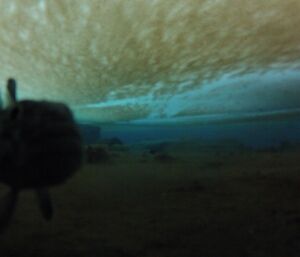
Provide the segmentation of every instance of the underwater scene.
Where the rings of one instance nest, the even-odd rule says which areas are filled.
[[[0,257],[269,257],[300,257],[300,0],[66,0],[0,0]]]

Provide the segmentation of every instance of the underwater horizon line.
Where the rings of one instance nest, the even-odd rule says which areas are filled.
[[[151,118],[138,119],[134,120],[126,121],[118,121],[113,124],[120,125],[179,125],[177,124],[186,125],[198,125],[214,124],[218,123],[222,124],[233,123],[237,123],[252,122],[280,120],[284,121],[287,120],[300,118],[300,108],[295,108],[291,109],[284,109],[271,111],[249,112],[228,113],[216,114],[194,115],[173,117]]]
[[[168,126],[181,125],[185,126],[194,125],[227,124],[235,124],[251,122],[276,121],[300,120],[300,108],[289,108],[285,109],[281,109],[272,111],[246,112],[226,113],[194,115],[183,116],[165,117],[148,117],[141,119],[136,119],[132,120],[100,122],[94,120],[84,119],[77,119],[78,124],[87,124],[99,126],[119,126],[117,125],[142,126],[146,125],[149,126]]]

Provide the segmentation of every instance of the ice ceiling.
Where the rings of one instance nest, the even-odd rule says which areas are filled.
[[[248,117],[300,115],[300,0],[120,0],[0,0],[0,80],[3,87],[8,77],[15,77],[19,83],[19,98],[51,99],[66,102],[72,107],[79,120],[95,122],[126,121],[146,123],[218,119],[222,117]]]

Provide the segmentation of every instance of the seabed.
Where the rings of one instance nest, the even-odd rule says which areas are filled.
[[[35,203],[34,195],[30,192],[23,193],[12,223],[6,232],[0,236],[0,256],[10,257],[14,256],[39,257],[58,256],[119,257],[164,257],[235,256],[273,256],[300,256],[300,168],[299,164],[300,148],[254,150],[228,147],[220,149],[220,145],[201,147],[202,151],[198,151],[187,143],[169,143],[163,153],[146,152],[147,146],[142,144],[113,147],[109,149],[110,158],[106,161],[85,164],[81,170],[66,184],[52,189],[55,211],[54,219],[49,223],[43,220]],[[4,193],[6,189],[3,185],[0,192]]]

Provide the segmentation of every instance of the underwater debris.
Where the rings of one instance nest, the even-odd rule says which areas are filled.
[[[152,143],[154,142],[149,143],[145,143],[132,147],[134,148],[133,152],[134,151],[142,152],[138,155],[140,155],[139,160],[142,163],[146,163],[153,160],[162,163],[169,163],[176,160],[177,159],[168,153],[167,154],[169,146],[170,148],[170,144],[171,143],[163,141],[165,142]]]
[[[150,158],[150,154],[146,151],[144,151],[140,156],[139,162],[144,163],[148,162]]]
[[[123,153],[129,151],[129,149],[128,145],[125,144],[120,138],[116,137],[112,137],[112,138],[105,139],[101,141],[101,144],[105,146],[110,151],[112,155],[117,156],[118,156]]]
[[[279,152],[283,152],[296,151],[297,149],[298,148],[296,143],[285,140],[284,140],[280,142],[278,149]]]
[[[112,146],[118,145],[122,145],[124,144],[122,140],[117,137],[113,137],[105,140],[103,140],[103,144],[104,143],[111,147]]]
[[[263,147],[254,150],[259,153],[286,153],[295,152],[299,151],[300,147],[300,144],[297,142],[291,142],[286,140],[282,140],[278,145],[274,145]]]
[[[34,189],[38,199],[38,204],[45,219],[50,220],[53,214],[53,209],[49,193],[47,189],[49,186],[53,186],[64,183],[81,166],[82,160],[82,142],[80,133],[76,125],[71,111],[66,105],[58,102],[25,100],[17,101],[16,92],[16,81],[10,78],[7,83],[8,99],[9,104],[8,108],[0,110],[0,182],[9,186],[11,190],[4,198],[3,207],[0,211],[0,231],[2,231],[8,226],[13,215],[20,191],[26,189]]]
[[[167,142],[160,142],[162,143],[152,144],[149,146],[148,146],[147,150],[148,148],[149,153],[154,155],[155,154],[163,153],[169,145],[169,143]]]
[[[99,145],[92,145],[94,146],[88,145],[90,146],[87,146],[85,151],[86,157],[86,161],[89,163],[101,163],[109,161],[111,158],[111,156],[107,149],[103,146]]]
[[[176,158],[166,153],[159,153],[154,155],[154,160],[162,163],[166,163],[173,162],[175,159]]]
[[[170,190],[169,192],[184,193],[200,193],[205,191],[206,189],[206,187],[198,181],[194,181],[194,182],[188,185],[180,186]]]

